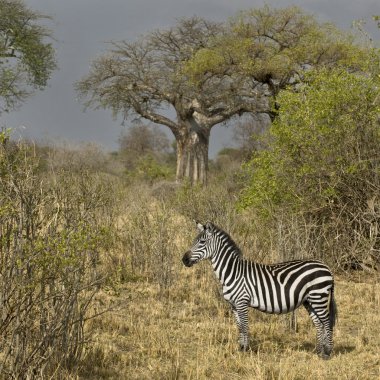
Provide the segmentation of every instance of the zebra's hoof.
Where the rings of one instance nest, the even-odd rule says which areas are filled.
[[[240,345],[239,347],[240,351],[245,352],[247,352],[249,349],[249,347],[245,345]]]
[[[330,354],[322,353],[318,355],[324,360],[330,360],[331,358]]]

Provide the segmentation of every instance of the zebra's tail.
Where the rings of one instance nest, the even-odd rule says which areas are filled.
[[[330,328],[333,329],[333,326],[334,328],[338,316],[338,312],[337,307],[334,296],[334,284],[333,284],[330,291],[329,313],[329,320]]]

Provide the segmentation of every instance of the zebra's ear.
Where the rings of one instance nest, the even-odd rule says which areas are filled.
[[[201,222],[195,221],[197,227],[200,232],[203,232],[205,230],[205,226],[200,223]]]

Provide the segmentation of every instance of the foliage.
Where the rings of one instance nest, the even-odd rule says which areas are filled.
[[[51,43],[47,43],[45,40],[50,37],[50,32],[40,23],[48,18],[48,17],[26,7],[25,3],[21,0],[0,0],[0,101],[0,111],[7,111],[11,110],[24,101],[31,93],[33,89],[40,89],[45,87],[52,71],[56,66],[54,58],[54,51]]]
[[[258,152],[249,165],[252,171],[251,185],[247,191],[243,202],[244,206],[253,205],[267,207],[271,205],[284,205],[289,202],[294,207],[312,204],[314,208],[324,207],[342,197],[349,184],[354,185],[361,179],[368,178],[370,171],[375,175],[379,167],[378,146],[380,139],[378,120],[379,105],[378,100],[378,85],[373,78],[348,73],[343,70],[321,70],[307,73],[306,82],[295,91],[290,90],[280,93],[278,100],[281,105],[280,113],[270,129],[268,139],[268,149]]]
[[[363,252],[378,248],[377,236],[372,234],[377,225],[373,207],[371,212],[370,204],[378,202],[377,195],[380,188],[380,167],[378,147],[380,143],[379,112],[379,77],[349,73],[341,69],[330,70],[323,69],[307,72],[305,83],[298,87],[296,91],[290,89],[279,93],[278,101],[281,106],[278,117],[271,127],[267,136],[267,149],[257,152],[246,166],[250,178],[240,201],[240,208],[254,207],[266,216],[290,215],[295,212],[306,215],[308,220],[330,230],[327,234],[338,234],[341,247],[356,243],[356,239],[359,235],[372,236],[365,247],[357,248]],[[324,239],[329,240],[325,234]],[[342,239],[346,240],[344,245]]]
[[[195,83],[202,83],[205,77],[210,78],[229,76],[235,79],[243,77],[255,82],[255,92],[261,93],[264,97],[269,95],[273,98],[282,89],[301,80],[304,69],[311,66],[319,67],[323,66],[333,67],[339,64],[354,69],[361,67],[369,51],[355,42],[353,37],[330,24],[319,23],[314,17],[305,13],[299,7],[276,8],[265,5],[264,7],[242,11],[231,20],[228,30],[205,47],[196,52],[192,58],[185,66],[185,71]]]
[[[129,169],[126,170],[126,175],[127,179],[141,181],[146,181],[151,184],[159,180],[169,179],[173,177],[173,168],[161,161],[161,163],[155,156],[151,154],[146,155],[135,159],[134,165]]]
[[[51,375],[59,369],[75,367],[82,356],[89,335],[85,328],[88,319],[94,316],[93,301],[105,279],[105,274],[99,266],[101,250],[110,246],[109,231],[111,227],[113,204],[110,186],[83,172],[79,175],[62,170],[58,172],[42,172],[33,147],[26,144],[10,141],[7,132],[2,132],[0,142],[0,302],[2,312],[0,322],[1,339],[0,346],[1,357],[0,374],[5,377],[23,379]]]

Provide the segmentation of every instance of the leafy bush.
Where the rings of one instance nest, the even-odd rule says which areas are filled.
[[[267,148],[256,153],[246,168],[249,178],[249,183],[242,195],[240,203],[241,208],[253,207],[266,217],[296,214],[319,227],[319,234],[323,228],[324,239],[331,244],[329,249],[339,249],[339,254],[335,259],[341,261],[340,255],[349,248],[368,256],[368,252],[379,247],[379,237],[374,236],[373,231],[378,225],[378,213],[380,182],[380,157],[379,153],[380,139],[379,116],[380,109],[379,96],[380,76],[352,74],[340,69],[330,70],[325,69],[308,73],[305,83],[296,90],[289,90],[281,92],[277,100],[280,105],[280,112],[266,136]],[[358,247],[358,236],[362,237],[360,245],[365,241],[364,245]],[[375,207],[369,207],[374,201]]]
[[[145,181],[151,184],[153,184],[155,181],[167,179],[174,176],[174,170],[170,167],[164,163],[160,163],[153,155],[148,154],[148,155],[143,156],[136,159],[135,167],[131,170],[127,170],[126,173],[127,179],[138,181]]]

